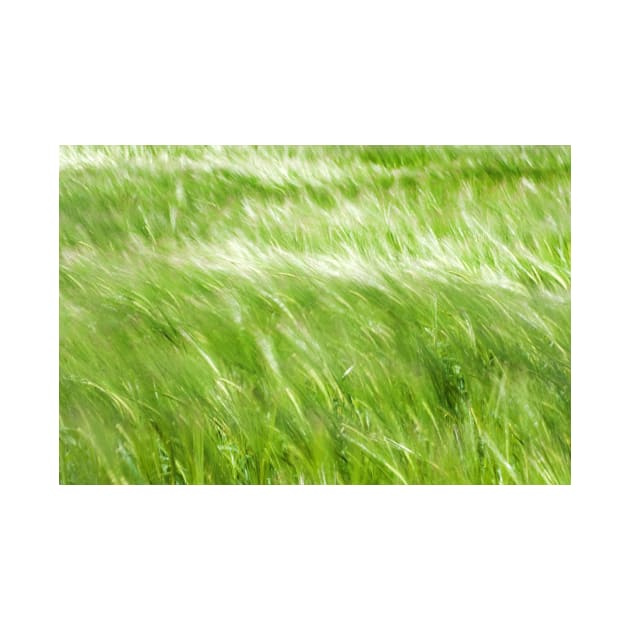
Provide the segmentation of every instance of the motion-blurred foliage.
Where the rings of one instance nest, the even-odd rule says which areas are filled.
[[[562,147],[100,147],[62,147],[60,157],[60,483],[570,483],[570,148]]]

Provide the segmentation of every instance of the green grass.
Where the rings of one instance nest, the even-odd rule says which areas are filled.
[[[61,147],[60,161],[60,483],[237,484],[427,484],[570,484],[570,148],[564,147]]]

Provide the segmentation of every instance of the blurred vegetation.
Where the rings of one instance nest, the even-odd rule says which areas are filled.
[[[60,157],[60,483],[189,484],[570,483],[570,149],[566,147],[89,147],[62,147]]]

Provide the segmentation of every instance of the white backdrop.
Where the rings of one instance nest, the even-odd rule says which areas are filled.
[[[3,282],[2,529],[3,627],[10,628],[408,628],[628,628],[627,581],[629,523],[624,508],[628,476],[627,321],[627,98],[623,92],[628,43],[619,3],[603,1],[589,11],[577,3],[543,2],[330,3],[229,2],[223,9],[209,3],[126,2],[23,3],[2,9],[0,44],[5,62],[2,258]],[[573,166],[573,485],[563,487],[243,487],[58,487],[58,145],[75,143],[342,144],[572,144]]]

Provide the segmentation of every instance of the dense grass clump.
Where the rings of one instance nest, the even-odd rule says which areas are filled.
[[[182,484],[570,483],[570,149],[559,147],[168,147],[62,147],[60,158],[60,483]]]

